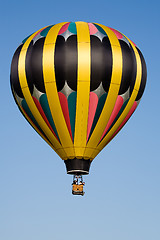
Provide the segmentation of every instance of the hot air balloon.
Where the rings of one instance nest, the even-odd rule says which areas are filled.
[[[64,22],[42,28],[24,39],[15,52],[12,60],[10,77],[12,93],[20,111],[30,124],[51,147],[64,161],[68,174],[73,174],[73,185],[72,194],[83,195],[83,181],[82,176],[89,173],[91,163],[97,155],[113,138],[122,128],[131,116],[137,107],[143,94],[146,82],[146,66],[144,58],[138,47],[129,39],[125,35],[114,29],[97,23],[75,22]]]

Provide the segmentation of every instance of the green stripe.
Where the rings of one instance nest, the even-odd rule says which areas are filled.
[[[76,108],[77,92],[73,92],[69,95],[68,100],[68,105],[69,111],[70,121],[72,134],[73,140],[74,141],[75,124]]]
[[[71,33],[76,34],[77,34],[76,24],[73,22],[72,21],[69,25],[68,29]]]
[[[46,37],[46,36],[48,33],[51,27],[55,25],[51,25],[47,27],[39,34],[42,36]]]
[[[24,110],[28,116],[35,125],[44,136],[48,139],[44,133],[35,119],[32,113],[29,108],[25,99],[23,99],[21,103],[21,105]]]
[[[49,122],[51,126],[59,141],[60,141],[59,138],[54,122],[52,118],[51,112],[49,106],[46,94],[44,94],[40,96],[39,101],[44,112],[47,118],[47,119]]]
[[[94,23],[94,24],[96,27],[102,34],[107,35],[105,31],[98,25]]]
[[[31,34],[25,38],[22,42],[24,44],[27,40],[33,33]]]
[[[119,118],[126,106],[129,100],[129,99],[125,101],[122,106],[119,112],[113,122],[110,127],[106,133],[103,138],[104,138],[114,125]],[[102,141],[102,140],[101,139],[101,141]]]
[[[90,133],[89,139],[90,137],[91,136],[94,129],[99,119],[100,115],[102,111],[106,100],[107,94],[108,93],[106,93],[102,95],[99,100],[98,103],[95,115],[92,126]]]

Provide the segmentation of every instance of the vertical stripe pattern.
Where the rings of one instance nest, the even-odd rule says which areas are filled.
[[[75,22],[65,22],[42,28],[23,40],[21,44],[16,50],[12,60],[11,69],[11,86],[14,98],[20,110],[24,116],[31,125],[40,135],[57,153],[64,160],[79,159],[83,159],[92,161],[101,150],[107,145],[126,123],[133,113],[138,105],[143,94],[146,82],[147,73],[145,61],[141,52],[135,44],[123,34],[116,30],[97,23]]]
[[[76,110],[75,131],[74,143],[75,153],[75,157],[80,158],[83,156],[86,144],[87,134],[88,113],[89,109],[89,104],[90,82],[90,37],[88,24],[83,22],[78,22],[76,23],[77,33],[78,55],[78,66],[77,87],[77,97]]]

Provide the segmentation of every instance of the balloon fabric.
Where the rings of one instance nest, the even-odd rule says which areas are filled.
[[[122,128],[131,116],[139,104],[145,88],[147,74],[145,60],[139,48],[129,39],[123,34],[116,30],[97,23],[75,22],[64,22],[42,28],[23,40],[13,56],[11,67],[11,87],[14,98],[21,112],[30,124],[51,147],[65,162],[68,174],[88,174],[91,162],[96,156],[113,138]]]

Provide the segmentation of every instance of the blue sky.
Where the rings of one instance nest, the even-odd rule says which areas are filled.
[[[159,124],[160,120],[159,99],[160,79],[159,81],[160,47],[159,41],[160,35],[159,26],[160,20],[159,13],[160,5],[159,1],[114,1],[100,0],[96,2],[92,1],[48,1],[7,1],[1,2],[0,11],[1,24],[0,65],[1,87],[0,102],[1,106],[0,145],[1,152],[0,163],[0,239],[7,240],[45,240],[71,240],[90,239],[95,240],[99,239],[122,240],[159,240],[160,232],[160,155]],[[78,20],[101,23],[116,29],[123,33],[139,46],[146,60],[148,73],[147,84],[141,103],[133,116],[124,128],[96,158],[92,164],[90,174],[85,179],[86,184],[85,189],[86,193],[84,197],[75,197],[71,195],[71,185],[72,177],[66,174],[64,163],[53,151],[33,130],[21,115],[12,97],[9,80],[11,59],[18,45],[26,36],[42,27],[52,24],[65,21],[78,21]]]

